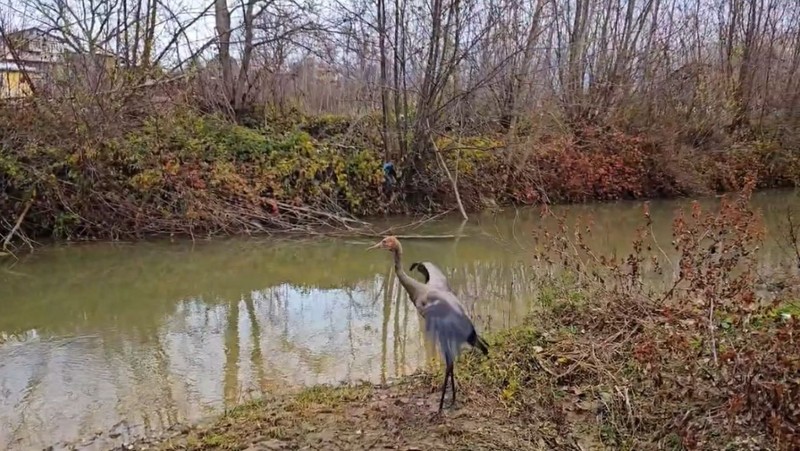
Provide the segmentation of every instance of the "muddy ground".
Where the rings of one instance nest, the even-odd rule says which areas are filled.
[[[139,443],[135,449],[188,450],[216,449],[281,450],[375,450],[386,449],[409,450],[481,450],[600,449],[599,444],[577,434],[558,432],[554,426],[528,415],[515,415],[498,399],[492,399],[476,392],[470,386],[460,391],[455,406],[449,407],[450,399],[449,390],[442,414],[437,413],[440,394],[438,384],[431,376],[419,374],[388,386],[320,387],[309,389],[297,394],[262,401],[236,409],[213,424],[185,431],[159,443]]]

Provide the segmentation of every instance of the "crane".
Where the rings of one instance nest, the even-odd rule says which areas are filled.
[[[438,412],[442,412],[449,379],[452,389],[452,406],[456,400],[456,390],[454,376],[454,363],[461,351],[461,347],[465,343],[481,351],[484,355],[488,355],[488,345],[484,339],[480,337],[458,298],[452,291],[442,271],[431,262],[416,262],[411,265],[411,270],[417,269],[425,277],[425,284],[406,274],[402,262],[402,246],[395,236],[389,236],[367,249],[382,249],[390,251],[393,255],[396,276],[425,322],[425,335],[436,344],[446,364],[445,375]]]

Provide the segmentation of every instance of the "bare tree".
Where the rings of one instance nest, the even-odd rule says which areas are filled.
[[[577,0],[568,3],[544,0],[375,0],[338,0],[332,4],[293,0],[212,0],[189,9],[178,0],[23,0],[34,25],[55,36],[74,54],[114,54],[133,77],[108,77],[88,92],[107,91],[111,80],[137,86],[155,74],[174,76],[198,69],[198,101],[205,108],[219,108],[234,117],[257,106],[306,108],[310,112],[355,115],[378,114],[385,158],[400,161],[407,182],[425,192],[425,180],[436,179],[432,141],[443,133],[504,132],[513,137],[521,118],[570,126],[576,132],[586,125],[611,125],[633,129],[659,129],[698,145],[713,135],[764,133],[789,137],[797,127],[800,107],[800,3],[775,0],[723,0],[714,3],[671,0]]]

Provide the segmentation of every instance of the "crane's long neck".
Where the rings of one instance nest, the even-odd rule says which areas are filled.
[[[408,275],[405,271],[402,264],[402,247],[399,247],[393,251],[395,271],[400,282],[407,292],[414,303],[425,290],[425,285]]]

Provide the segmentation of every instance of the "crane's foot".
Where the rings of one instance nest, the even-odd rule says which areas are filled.
[[[443,418],[446,412],[450,411],[457,410],[457,406],[456,403],[451,401],[451,402],[445,404],[440,408],[432,412],[431,416],[434,418]]]
[[[449,410],[454,410],[456,407],[457,403],[455,394],[453,394],[450,398],[450,402],[446,404],[445,408]]]

